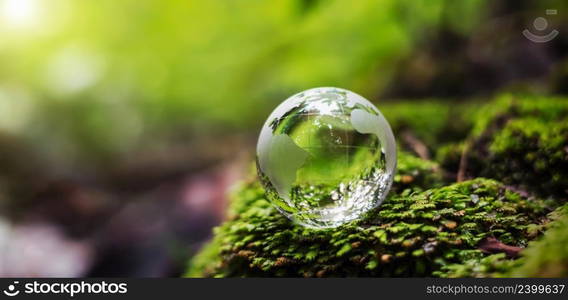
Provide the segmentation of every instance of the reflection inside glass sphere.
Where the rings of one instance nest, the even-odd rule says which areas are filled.
[[[335,227],[358,218],[364,213],[380,204],[386,196],[392,182],[396,163],[396,146],[393,134],[387,121],[376,107],[366,99],[352,92],[338,88],[315,88],[297,94],[289,98],[276,108],[264,125],[259,138],[257,148],[257,169],[268,198],[284,215],[305,226],[317,228]]]

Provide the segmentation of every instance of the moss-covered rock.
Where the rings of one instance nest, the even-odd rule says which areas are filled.
[[[539,276],[566,276],[568,251],[566,230],[568,223],[564,207],[547,216],[557,206],[565,203],[568,185],[568,99],[505,96],[480,108],[470,105],[460,106],[458,117],[452,118],[453,112],[443,105],[444,109],[417,109],[412,105],[398,104],[381,108],[399,135],[408,130],[431,150],[435,150],[437,163],[420,159],[405,152],[399,153],[397,174],[389,198],[377,209],[369,213],[362,219],[335,229],[321,230],[308,229],[295,225],[276,211],[265,198],[263,191],[255,179],[243,184],[233,198],[227,222],[215,229],[214,239],[191,261],[187,276],[301,276],[305,277],[342,276],[427,276],[450,277]],[[528,242],[539,238],[546,229],[544,236],[524,250]],[[426,122],[424,114],[438,117]],[[470,180],[458,183],[452,183],[459,177]],[[537,195],[546,200],[539,200],[530,195]],[[522,258],[515,259],[519,252]]]
[[[486,256],[481,258],[477,257],[470,259],[468,259],[463,262],[455,264],[449,264],[441,268],[441,270],[436,272],[439,277],[450,278],[477,277],[475,278],[501,277],[505,277],[508,272],[515,267],[520,264],[521,260],[509,258],[505,253],[499,253]]]
[[[553,221],[548,224],[548,228],[542,238],[529,244],[529,247],[522,252],[522,257],[515,266],[505,273],[507,276],[518,277],[568,277],[568,204],[567,204],[553,212],[551,218]]]
[[[392,185],[391,193],[398,193],[411,188],[414,192],[436,187],[440,187],[447,182],[444,175],[444,171],[440,168],[438,164],[434,162],[421,159],[406,152],[399,152],[397,160],[397,172],[394,178],[393,187]]]
[[[438,153],[438,159],[445,168],[456,173],[462,172],[466,178],[474,178],[479,176],[497,179],[508,185],[515,186],[523,190],[557,198],[565,199],[568,192],[568,98],[519,97],[507,95],[480,109],[477,113],[477,121],[467,142],[440,149]],[[462,155],[466,156],[460,164]]]
[[[391,193],[397,193],[405,190],[420,191],[427,189],[429,187],[438,187],[444,184],[443,172],[435,162],[423,160],[403,151],[398,153],[397,166],[397,170],[391,190]],[[229,208],[228,215],[230,219],[234,219],[242,212],[246,210],[259,198],[264,198],[264,191],[255,183],[256,179],[254,175],[251,175],[251,181],[242,184],[236,193],[233,195],[231,204]],[[220,239],[215,237],[211,242],[204,246],[198,255],[192,260],[190,269],[188,271],[187,275],[193,277],[200,277],[207,273],[204,271],[207,266],[219,259]],[[219,236],[221,229],[216,227],[214,235]],[[251,172],[255,169],[251,167]]]
[[[568,227],[568,203],[548,215],[546,223],[538,225],[533,225],[529,229],[530,235],[544,231],[544,233],[539,239],[530,242],[528,246],[520,252],[520,258],[516,259],[509,258],[503,253],[490,255],[481,259],[472,259],[460,264],[453,264],[444,266],[438,274],[444,277],[547,277],[568,277]]]
[[[482,259],[487,255],[478,248],[479,242],[489,237],[493,237],[508,245],[524,246],[532,235],[527,232],[537,226],[544,211],[540,201],[530,201],[493,180],[478,179],[418,193],[407,190],[398,195],[392,195],[378,208],[361,220],[347,224],[337,229],[321,230],[308,229],[294,224],[277,212],[263,196],[263,191],[254,180],[243,187],[235,196],[230,219],[215,230],[215,238],[191,263],[187,276],[285,276],[289,277],[336,276],[440,276],[439,271],[447,265],[464,263],[473,259]]]

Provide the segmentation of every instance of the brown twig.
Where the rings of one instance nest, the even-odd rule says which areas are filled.
[[[469,143],[466,143],[463,148],[462,153],[459,164],[459,169],[458,169],[456,181],[459,182],[466,180],[466,173],[467,169],[468,159],[469,147],[470,149]]]
[[[484,239],[480,242],[478,246],[481,251],[492,254],[497,253],[504,253],[510,258],[514,258],[518,256],[522,248],[514,246],[507,245],[501,242],[497,239],[493,237],[488,238]]]
[[[410,131],[407,130],[402,133],[402,137],[405,143],[409,145],[412,150],[421,158],[427,160],[431,159],[430,158],[430,154],[427,146],[419,139],[410,132]]]

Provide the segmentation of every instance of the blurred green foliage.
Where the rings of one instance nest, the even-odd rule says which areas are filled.
[[[103,158],[130,151],[138,147],[151,148],[164,141],[178,141],[204,135],[227,134],[258,127],[276,104],[295,92],[317,86],[339,86],[356,91],[375,101],[389,81],[401,60],[409,56],[419,43],[433,34],[442,21],[458,32],[466,32],[478,21],[483,1],[424,0],[420,1],[373,0],[355,1],[281,0],[269,1],[155,1],[151,0],[103,1],[83,1],[57,0],[46,2],[34,0],[1,0],[2,21],[0,27],[0,129],[30,139],[42,152],[69,160],[82,157]]]

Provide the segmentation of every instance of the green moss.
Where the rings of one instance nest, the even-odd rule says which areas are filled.
[[[520,260],[514,260],[506,257],[505,253],[501,253],[490,255],[483,257],[481,252],[475,257],[467,260],[461,263],[455,264],[450,264],[442,267],[440,271],[436,272],[435,274],[441,277],[449,278],[472,277],[482,278],[493,277],[502,277],[513,268],[520,263]]]
[[[445,145],[439,148],[436,153],[436,161],[439,162],[440,166],[446,170],[456,173],[459,168],[460,161],[465,145],[462,141],[458,143],[453,143]]]
[[[429,187],[438,187],[444,184],[442,172],[436,163],[418,158],[406,152],[399,152],[397,162],[397,173],[395,177],[391,191],[394,193],[401,192],[405,190],[419,191],[427,189]],[[241,183],[237,193],[232,197],[232,201],[228,213],[229,218],[233,219],[253,205],[259,197],[264,199],[263,191],[255,182],[254,176],[251,176],[251,181]],[[213,274],[211,262],[218,258],[221,245],[221,239],[215,238],[209,243],[192,259],[190,267],[186,275],[190,277],[199,277],[205,274]],[[222,234],[222,227],[219,227],[214,230],[215,236]]]
[[[527,231],[537,225],[539,216],[544,212],[538,201],[529,201],[492,180],[478,179],[422,192],[412,192],[409,188],[398,195],[392,195],[378,208],[359,221],[353,222],[336,229],[324,230],[312,230],[295,225],[276,211],[264,198],[262,188],[254,181],[245,184],[234,197],[229,220],[216,229],[214,240],[193,260],[187,273],[188,276],[301,276],[305,277],[342,276],[440,276],[439,271],[449,265],[462,264],[473,259],[483,259],[484,255],[476,246],[480,240],[492,236],[510,245],[523,246],[529,241]]]
[[[548,224],[548,228],[543,237],[537,241],[530,243],[529,247],[522,252],[522,257],[516,267],[506,274],[513,277],[568,277],[568,204],[556,210],[551,218],[555,220]]]
[[[191,259],[189,267],[184,277],[193,277],[214,276],[216,266],[217,262],[220,257],[221,253],[222,241],[219,237],[222,233],[222,226],[214,229],[215,238],[203,247],[198,254],[197,254]]]
[[[392,189],[392,193],[399,193],[406,189],[412,189],[413,191],[417,191],[435,187],[439,187],[446,183],[444,177],[443,170],[434,162],[421,159],[406,152],[399,152],[397,162],[397,172],[394,178],[394,181]]]
[[[527,247],[521,251],[521,257],[518,259],[511,259],[506,257],[503,253],[492,255],[479,259],[471,259],[462,264],[455,264],[444,266],[438,275],[445,277],[560,277],[568,277],[568,230],[568,204],[565,205],[550,213],[543,224],[535,224],[528,227],[527,232],[528,236],[534,236],[539,232],[545,232],[537,241],[531,241]]]
[[[497,179],[508,185],[515,186],[523,190],[547,196],[554,196],[558,198],[565,198],[568,185],[568,99],[560,98],[516,97],[508,95],[503,97],[481,109],[477,114],[478,118],[469,140],[464,144],[466,159],[464,169],[466,175],[471,179],[479,176]],[[442,165],[452,171],[456,172],[459,165],[459,145],[452,148],[440,149],[438,158]]]
[[[532,116],[543,121],[555,122],[567,118],[568,99],[559,97],[522,96],[517,96],[508,94],[500,97],[494,101],[482,107],[476,112],[474,112],[475,118],[475,122],[473,130],[473,135],[478,137],[482,135],[489,129],[497,127],[497,128],[511,118],[523,118],[528,116]]]
[[[397,166],[397,172],[392,186],[391,193],[401,192],[405,190],[420,191],[427,189],[429,187],[438,187],[443,185],[444,181],[441,170],[438,165],[434,162],[423,160],[403,151],[398,153]],[[230,219],[235,219],[241,213],[245,211],[255,203],[258,198],[264,198],[264,191],[256,185],[254,175],[251,175],[251,180],[247,182],[243,182],[238,189],[238,193],[232,197],[233,200],[228,211],[228,215]],[[193,277],[199,277],[205,274],[213,274],[212,263],[220,255],[221,241],[219,238],[215,238],[202,249],[192,260],[186,276]],[[218,227],[214,231],[215,237],[223,234],[222,227]],[[251,172],[255,169],[251,167]]]

